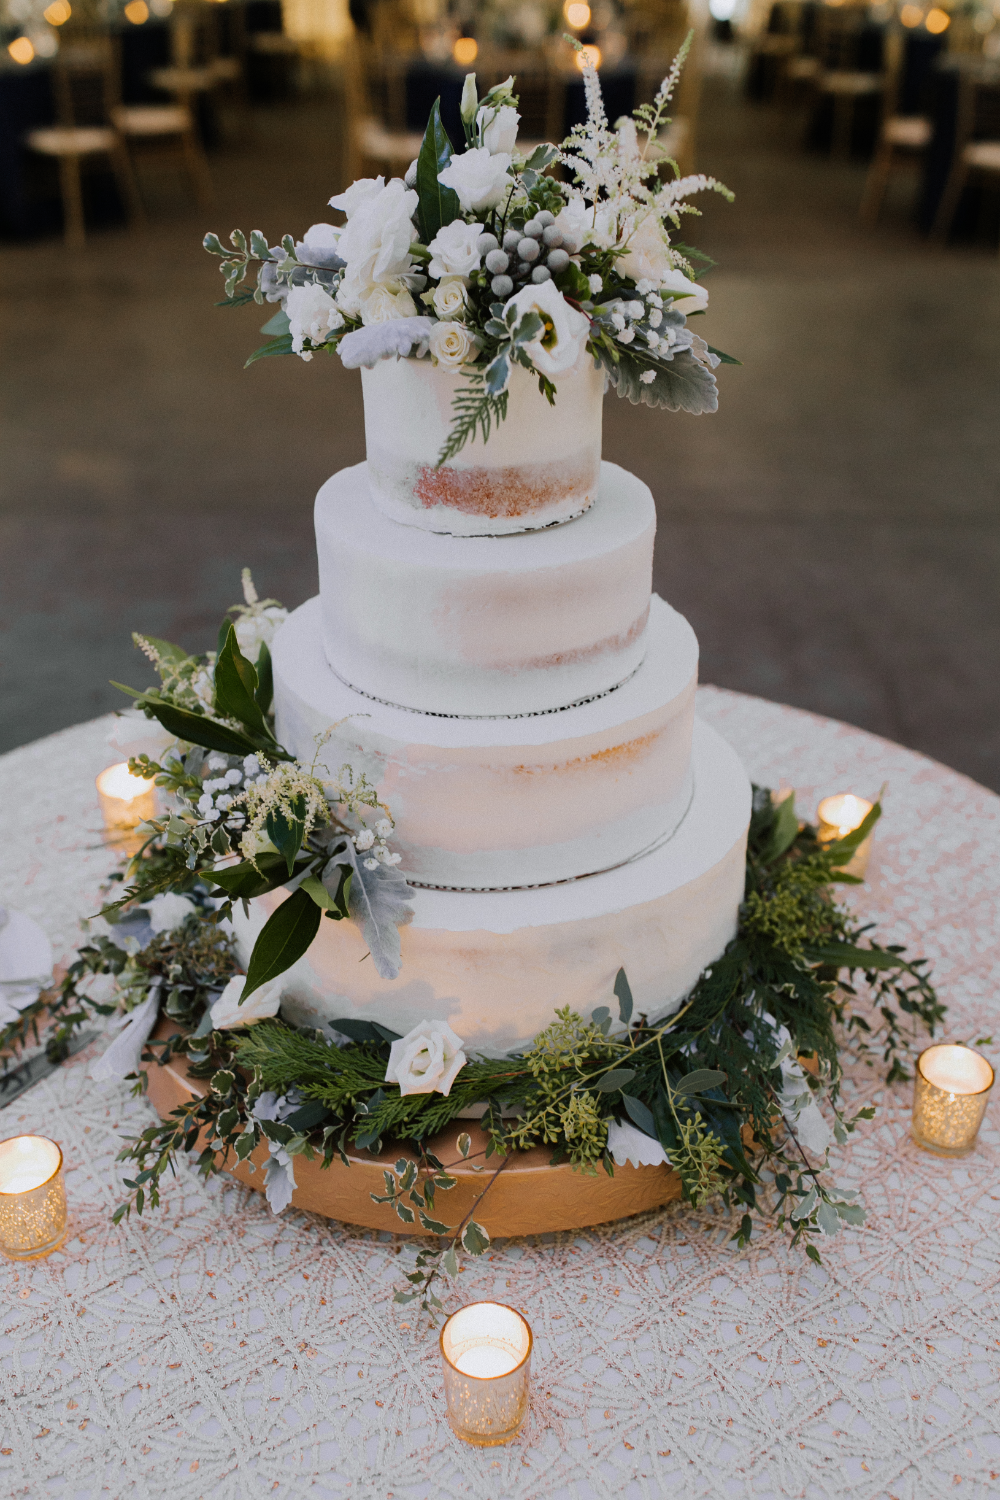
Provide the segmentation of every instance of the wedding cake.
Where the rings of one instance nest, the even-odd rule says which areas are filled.
[[[325,922],[307,954],[284,977],[284,1012],[303,1025],[367,1017],[404,1033],[420,1019],[445,1019],[465,1042],[482,1050],[522,1046],[565,1004],[585,1012],[609,1001],[617,970],[625,966],[637,1006],[655,1017],[670,1010],[735,933],[742,888],[751,789],[733,750],[694,714],[698,643],[684,618],[650,591],[656,507],[646,484],[606,461],[586,507],[567,522],[534,530],[539,487],[522,484],[515,497],[494,485],[503,534],[463,535],[469,490],[489,494],[488,445],[477,440],[464,450],[462,468],[440,466],[430,508],[440,531],[400,521],[399,514],[419,516],[427,485],[427,433],[392,401],[392,382],[365,386],[366,432],[390,434],[398,457],[389,497],[365,463],[338,473],[319,490],[315,512],[321,591],[287,620],[273,643],[277,737],[300,759],[333,778],[345,762],[377,785],[396,822],[392,840],[413,893],[413,919],[402,931],[402,967],[397,979],[380,979],[354,924]],[[545,467],[535,422],[507,426],[504,466],[525,473]],[[545,404],[527,374],[513,372],[526,413]],[[568,427],[574,411],[568,388],[560,391]],[[416,436],[409,462],[400,437],[411,430]],[[256,903],[257,929],[274,897]],[[437,373],[407,360],[413,378]],[[488,504],[475,517],[483,527],[492,522]]]

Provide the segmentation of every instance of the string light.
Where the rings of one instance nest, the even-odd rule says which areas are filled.
[[[589,26],[591,21],[591,7],[582,0],[568,0],[564,7],[564,15],[567,23],[572,29],[582,30]]]
[[[928,12],[925,22],[926,29],[933,35],[941,34],[948,28],[951,19],[947,12],[938,7],[934,7]]]
[[[35,50],[30,40],[23,36],[16,39],[8,45],[8,52],[11,58],[18,64],[25,65],[31,62],[35,55]]]
[[[593,67],[596,71],[601,67],[602,55],[600,48],[595,45],[591,44],[582,47],[576,54],[576,64],[581,73],[589,67]]]
[[[474,38],[468,37],[460,37],[455,42],[453,48],[453,59],[459,66],[467,66],[474,62],[478,54],[478,44]]]
[[[43,12],[44,19],[51,25],[57,27],[69,20],[72,13],[68,0],[53,0]]]
[[[904,4],[900,11],[899,18],[902,25],[908,28],[915,28],[921,25],[924,19],[924,12],[921,7],[914,4]]]
[[[148,20],[150,12],[145,0],[131,0],[124,8],[124,15],[133,25],[142,25]]]

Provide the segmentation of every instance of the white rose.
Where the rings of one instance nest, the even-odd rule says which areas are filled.
[[[468,1059],[462,1050],[462,1041],[445,1022],[424,1020],[412,1029],[406,1036],[392,1043],[385,1081],[398,1084],[402,1095],[421,1094],[439,1092],[447,1096],[457,1075]]]
[[[418,236],[411,219],[418,202],[418,193],[406,189],[402,180],[394,179],[356,204],[338,240],[338,253],[347,264],[349,276],[363,285],[394,280],[409,268],[409,246]]]
[[[347,188],[344,193],[331,197],[328,205],[344,212],[349,219],[361,205],[381,192],[385,185],[385,179],[380,175],[378,178],[370,179],[365,178],[357,180]]]
[[[483,230],[482,223],[467,223],[459,218],[439,230],[428,247],[432,256],[428,269],[430,276],[436,278],[454,275],[467,276],[480,267],[481,259],[476,243]]]
[[[239,1004],[246,982],[246,975],[240,974],[231,978],[211,1008],[212,1028],[219,1030],[233,1029],[252,1024],[276,1015],[280,1007],[281,993],[281,978],[276,978],[253,991],[243,1006]]]
[[[466,362],[473,363],[478,356],[479,349],[474,337],[462,323],[451,321],[439,321],[432,326],[429,342],[431,355],[438,364],[447,368],[456,368]]]
[[[493,155],[486,147],[471,149],[460,155],[453,156],[448,166],[438,174],[438,181],[458,194],[463,211],[477,212],[496,207],[502,202],[513,185],[509,175],[512,159],[510,153],[502,152]]]
[[[320,286],[313,284],[292,287],[289,291],[285,308],[289,321],[289,330],[292,336],[292,350],[306,360],[311,360],[313,354],[303,347],[306,341],[316,345],[324,343],[330,333],[344,325],[344,318],[332,297]]]
[[[311,226],[301,241],[295,244],[296,259],[302,264],[322,268],[335,265],[339,258],[338,245],[341,229],[326,223],[320,223]]]
[[[674,300],[671,305],[680,312],[687,314],[707,308],[709,298],[707,290],[699,283],[691,281],[680,269],[670,269],[658,278],[658,287],[661,292],[681,292],[685,294]]]
[[[394,292],[384,285],[376,284],[362,299],[360,305],[360,313],[363,324],[368,325],[417,316],[417,309],[408,291],[404,290]]]
[[[269,606],[261,610],[256,610],[241,617],[234,623],[234,630],[240,651],[250,662],[257,663],[262,645],[270,645],[278,628],[288,617],[288,610],[281,606]]]
[[[181,926],[188,915],[197,910],[196,903],[176,893],[169,892],[157,895],[145,906],[154,933],[170,932]]]
[[[440,319],[456,319],[461,317],[467,302],[466,285],[462,276],[452,276],[442,280],[433,292],[433,307]]]
[[[535,310],[543,320],[543,329],[539,338],[524,347],[534,369],[552,379],[575,365],[589,333],[589,321],[585,315],[570,306],[552,280],[528,285],[507,301],[505,312],[513,305],[520,315]]]
[[[141,710],[127,710],[117,715],[107,737],[107,746],[120,752],[125,759],[145,754],[157,763],[168,747],[175,743],[176,737],[163,728],[156,720],[148,719]]]
[[[482,130],[483,145],[494,155],[503,153],[510,154],[514,152],[520,117],[519,113],[513,106],[505,105],[496,110],[481,108],[478,114],[478,122]]]

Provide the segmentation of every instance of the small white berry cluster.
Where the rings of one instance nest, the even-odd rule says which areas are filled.
[[[617,342],[628,345],[640,336],[651,352],[662,358],[672,359],[672,351],[677,341],[677,327],[673,324],[683,324],[683,317],[678,314],[663,327],[664,319],[663,299],[652,287],[652,282],[640,281],[636,288],[644,296],[627,300],[620,298],[601,304],[594,312],[610,329]],[[639,377],[643,383],[650,384],[655,378],[655,371],[647,368]]]
[[[375,870],[380,863],[389,866],[395,866],[401,861],[401,854],[389,852],[386,842],[394,826],[391,820],[384,818],[375,823],[374,830],[366,827],[353,836],[353,842],[359,853],[369,853],[363,862],[366,869]]]
[[[504,233],[502,247],[496,236],[490,233],[479,235],[477,247],[492,278],[490,285],[495,296],[506,301],[513,293],[516,285],[540,284],[563,271],[569,263],[571,255],[577,254],[582,246],[572,236],[562,233],[555,223],[555,216],[546,209],[528,220],[521,230],[513,226]]]
[[[225,818],[225,826],[234,831],[242,830],[247,817],[241,809],[231,810],[238,795],[249,785],[261,785],[267,781],[267,775],[263,773],[257,756],[252,754],[245,757],[240,762],[238,757],[229,757],[214,751],[207,759],[205,766],[211,774],[202,782],[202,793],[195,805],[204,822],[215,823]]]

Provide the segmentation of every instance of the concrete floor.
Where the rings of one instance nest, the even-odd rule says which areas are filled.
[[[702,679],[839,717],[923,751],[1000,791],[1000,619],[996,583],[1000,561],[1000,273],[989,243],[936,251],[911,230],[904,182],[875,234],[860,229],[855,215],[865,168],[804,154],[796,122],[742,102],[729,82],[708,79],[698,161],[737,191],[734,207],[712,198],[686,233],[719,261],[704,336],[745,363],[720,371],[721,413],[701,419],[652,413],[607,399],[604,453],[650,483],[659,505],[656,588],[690,618],[702,642]],[[257,310],[214,310],[222,282],[199,242],[205,228],[258,227],[273,237],[320,220],[340,174],[336,108],[317,100],[258,112],[255,143],[227,148],[214,158],[218,203],[209,213],[192,210],[164,180],[152,227],[139,235],[104,230],[75,257],[54,242],[5,249],[0,571],[0,750],[15,746],[121,703],[108,678],[144,685],[145,665],[129,644],[132,628],[199,646],[212,642],[221,611],[238,597],[240,567],[249,563],[261,590],[295,606],[317,589],[310,509],[316,488],[331,471],[364,457],[360,380],[333,359],[265,361],[244,372],[241,362],[257,342]]]

